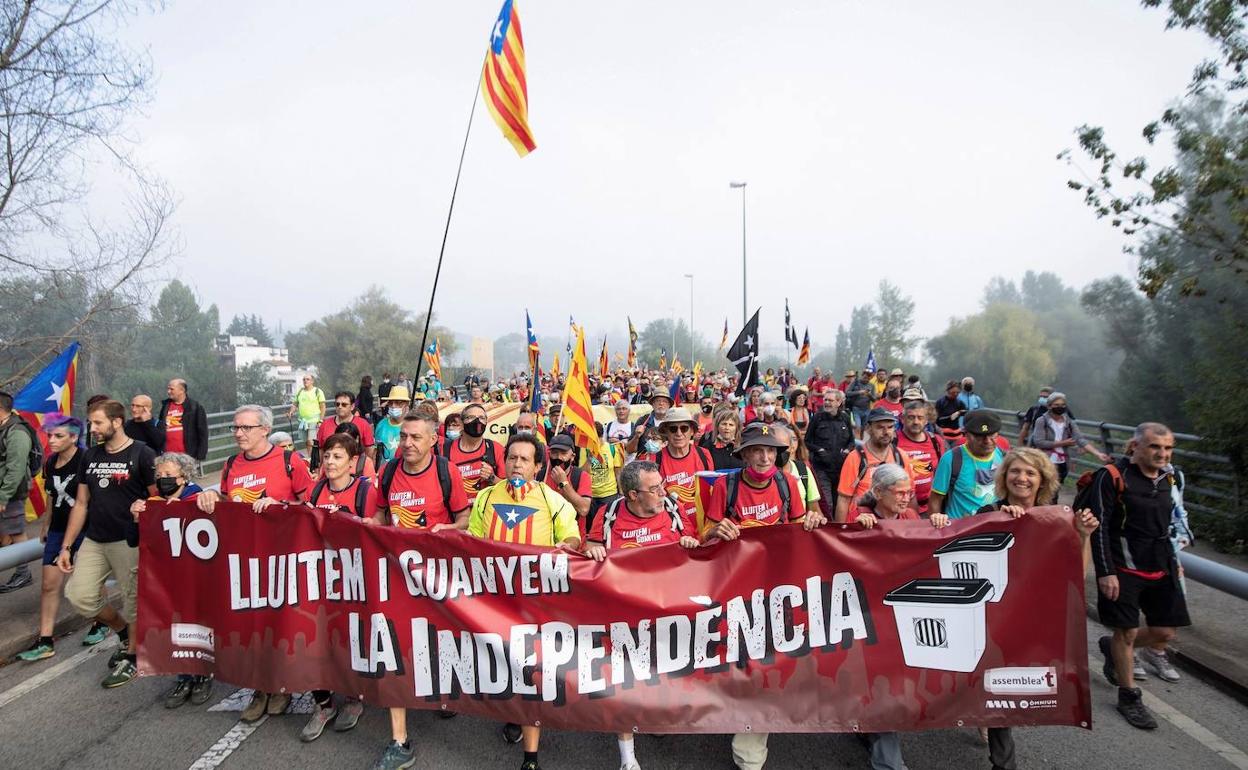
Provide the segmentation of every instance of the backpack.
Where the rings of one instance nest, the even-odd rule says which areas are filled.
[[[355,497],[355,515],[361,518],[368,518],[371,514],[366,510],[369,493],[371,489],[371,482],[365,477],[358,477],[360,482],[357,486]],[[329,480],[323,477],[314,486],[310,494],[308,504],[315,507],[321,494],[328,486]]]
[[[809,490],[809,474],[807,465],[802,461],[795,458],[792,461],[797,469],[800,480],[805,489]]]
[[[607,507],[603,512],[602,526],[603,530],[603,545],[610,550],[612,529],[618,515],[618,507],[626,502],[623,496],[617,496]],[[684,531],[681,517],[676,507],[675,502],[668,497],[663,497],[664,510],[670,519],[670,528],[674,531],[680,533]]]
[[[725,505],[725,517],[729,516],[737,500],[739,488],[741,482],[740,473],[733,473],[725,477],[725,491],[727,495]],[[791,491],[782,471],[778,471],[779,480],[773,477],[781,499],[781,508],[787,516],[791,506]]]
[[[860,462],[855,483],[855,489],[865,477],[868,470],[868,459],[864,448],[860,446],[856,446],[854,450],[858,455]],[[904,468],[906,467],[903,452],[894,444],[890,445],[896,464]],[[960,462],[958,466],[960,469]]]
[[[9,431],[15,426],[19,426],[26,431],[31,441],[31,447],[26,458],[27,466],[27,478],[32,479],[43,470],[45,459],[43,447],[35,430],[29,423],[16,412],[12,412],[14,421],[9,424],[0,435],[0,464],[4,464],[7,460],[6,453],[7,453],[6,444]]]
[[[444,456],[432,455],[444,505],[449,517],[453,518],[456,512],[451,509],[450,501],[452,490],[451,486],[450,463]],[[402,459],[398,458],[388,461],[379,478],[378,488],[381,494],[381,502],[388,510],[389,502],[389,491]]]
[[[1119,499],[1117,504],[1121,505],[1121,497],[1125,490],[1125,482],[1122,469],[1117,462],[1106,463],[1101,469],[1087,471],[1080,475],[1076,483],[1076,495],[1071,508],[1076,511],[1093,508],[1091,504],[1096,494],[1092,483],[1098,470],[1104,469],[1110,476],[1116,495]],[[1172,489],[1177,485],[1182,489],[1183,480],[1176,480],[1176,472],[1167,473]]]
[[[482,438],[484,453],[481,460],[488,464],[496,475],[498,471],[494,458],[494,442],[487,438]],[[443,450],[440,456],[449,458],[452,445],[456,439],[448,439],[444,440]]]
[[[283,450],[284,469],[288,479],[293,480],[293,472],[292,459],[294,452],[293,450]],[[230,471],[234,462],[239,454],[235,454],[228,457],[225,461],[223,465],[220,477],[222,482],[226,481],[229,477]]]

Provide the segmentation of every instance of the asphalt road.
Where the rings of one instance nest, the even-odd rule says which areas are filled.
[[[367,768],[389,740],[386,712],[370,708],[352,733],[327,733],[310,745],[297,740],[304,717],[295,713],[270,718],[253,731],[236,728],[239,704],[246,695],[221,682],[206,706],[165,710],[160,699],[169,679],[144,677],[111,692],[100,687],[113,639],[90,651],[80,645],[82,630],[59,641],[57,657],[32,664],[14,663],[0,668],[0,754],[3,768],[231,768],[272,767]],[[1248,708],[1189,675],[1175,685],[1152,679],[1144,685],[1160,722],[1159,730],[1145,733],[1126,725],[1114,709],[1114,692],[1099,674],[1099,656],[1093,655],[1094,729],[1030,728],[1015,731],[1021,768],[1248,768]],[[443,721],[431,713],[411,712],[408,725],[417,749],[417,768],[516,768],[522,759],[518,747],[503,744],[494,723],[466,717]],[[866,754],[853,737],[844,735],[776,735],[771,738],[769,768],[867,767]],[[638,759],[646,770],[689,768],[732,768],[728,736],[638,737]],[[903,749],[909,768],[989,768],[986,749],[976,747],[972,730],[944,730],[903,735]],[[543,736],[541,759],[545,768],[618,768],[614,736],[552,732]],[[1100,628],[1089,622],[1089,640],[1094,645]]]

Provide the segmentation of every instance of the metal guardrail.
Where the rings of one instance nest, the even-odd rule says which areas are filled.
[[[206,415],[208,424],[208,454],[202,464],[202,469],[205,474],[220,471],[226,458],[236,452],[236,445],[229,429],[235,412],[231,411],[210,413]],[[290,404],[269,407],[273,413],[273,431],[283,431],[291,433],[297,439],[298,421],[289,417]]]

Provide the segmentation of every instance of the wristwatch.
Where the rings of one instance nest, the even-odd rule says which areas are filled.
[[[567,485],[568,483],[569,482],[565,481],[558,484],[557,487],[561,492]]]

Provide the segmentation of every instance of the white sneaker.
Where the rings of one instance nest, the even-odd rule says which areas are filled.
[[[1140,655],[1144,668],[1167,682],[1177,682],[1182,678],[1171,662],[1165,652],[1161,652],[1151,649],[1140,650]]]
[[[621,763],[620,770],[642,770],[639,764],[636,760],[632,760]]]
[[[1137,681],[1143,681],[1147,679],[1147,673],[1139,658],[1139,650],[1135,650],[1133,653],[1133,679]]]

